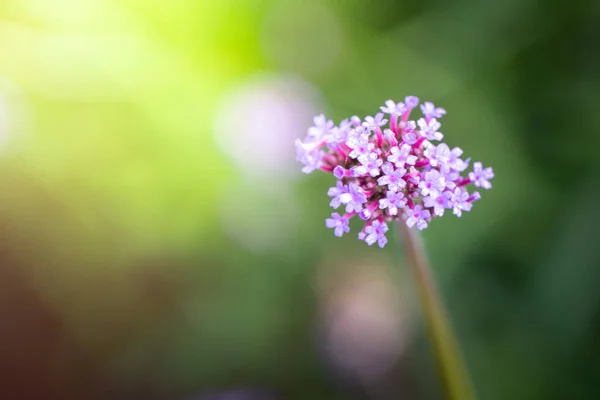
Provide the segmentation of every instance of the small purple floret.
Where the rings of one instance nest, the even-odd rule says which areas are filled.
[[[421,108],[422,114],[427,118],[441,118],[444,114],[445,116],[446,112],[445,109],[441,108],[436,108],[434,104],[430,102],[425,102],[420,106]]]
[[[381,222],[377,220],[374,220],[371,225],[365,227],[364,232],[365,233],[364,240],[369,246],[377,242],[379,247],[383,248],[387,242],[385,234],[388,230],[388,226],[385,222]]]
[[[481,162],[475,162],[473,165],[473,172],[469,172],[469,178],[476,187],[482,187],[487,190],[491,188],[492,186],[489,180],[495,177],[492,168],[490,167],[484,169]]]
[[[348,233],[350,231],[348,219],[339,215],[339,214],[335,212],[331,214],[331,218],[326,219],[326,227],[330,229],[334,229],[334,236],[341,237],[344,233]]]
[[[407,212],[408,218],[406,222],[409,227],[416,225],[417,229],[421,230],[425,229],[428,225],[428,220],[430,219],[431,215],[429,210],[424,209],[418,204],[413,210]]]

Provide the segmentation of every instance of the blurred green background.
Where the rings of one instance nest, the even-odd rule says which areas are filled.
[[[448,109],[443,131],[449,144],[461,146],[467,155],[495,168],[494,186],[467,216],[435,220],[423,235],[481,399],[596,399],[600,397],[600,157],[600,2],[589,0],[576,2],[517,0],[498,1],[232,0],[2,0],[0,12],[0,399],[186,399],[203,400],[326,399],[439,399],[440,391],[410,280],[397,247],[370,248],[351,235],[338,240],[323,225],[329,211],[326,191],[334,180],[324,174],[302,175],[295,161],[293,140],[304,135],[313,115],[324,111],[332,119],[373,114],[384,101],[415,94]]]

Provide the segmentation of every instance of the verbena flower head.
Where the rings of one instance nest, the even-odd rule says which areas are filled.
[[[473,202],[480,199],[480,193],[467,191],[470,184],[488,190],[492,187],[490,181],[495,176],[491,167],[484,168],[480,162],[474,162],[472,171],[468,171],[470,160],[461,158],[464,151],[458,147],[451,148],[441,141],[443,137],[440,120],[447,112],[430,102],[425,102],[419,106],[419,98],[409,95],[400,104],[389,99],[375,116],[367,116],[364,121],[355,116],[343,121],[337,126],[323,115],[317,116],[304,141],[296,140],[297,160],[304,164],[302,171],[308,174],[317,169],[330,173],[337,179],[337,184],[328,190],[331,208],[345,208],[345,214],[333,213],[326,221],[326,226],[334,230],[336,237],[350,232],[349,220],[356,215],[366,222],[358,237],[369,245],[376,243],[382,248],[387,243],[388,221],[402,220],[410,227],[416,226],[420,230],[425,229],[433,218],[445,215],[445,210],[449,210],[458,217],[471,210]],[[423,116],[410,121],[411,113],[419,109]]]

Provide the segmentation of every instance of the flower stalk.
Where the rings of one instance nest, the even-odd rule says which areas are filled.
[[[405,251],[405,255],[415,283],[425,317],[428,334],[436,361],[437,367],[442,379],[447,400],[476,400],[475,396],[467,369],[464,364],[462,355],[436,286],[422,243],[418,234],[415,230],[410,228],[403,222],[398,222],[397,225]]]

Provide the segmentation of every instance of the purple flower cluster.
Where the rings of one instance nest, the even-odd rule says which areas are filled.
[[[469,193],[466,188],[469,184],[486,189],[492,188],[489,180],[495,177],[492,168],[484,168],[480,162],[474,162],[472,171],[466,173],[471,159],[461,159],[463,152],[459,147],[451,148],[440,140],[444,138],[439,120],[447,112],[442,108],[435,107],[432,102],[425,102],[419,107],[423,116],[416,121],[409,119],[411,113],[419,104],[419,98],[410,95],[398,104],[389,99],[378,114],[361,119],[355,116],[342,121],[337,127],[323,115],[317,116],[304,141],[296,140],[297,158],[304,166],[301,171],[308,174],[317,169],[332,173],[338,180],[336,186],[329,189],[330,205],[335,209],[345,207],[345,215],[335,212],[326,221],[326,226],[334,230],[334,234],[339,237],[350,231],[349,221],[355,214],[367,222],[358,237],[369,245],[376,243],[383,248],[386,243],[387,221],[402,220],[410,227],[416,226],[420,230],[425,229],[432,218],[443,216],[448,209],[459,218],[466,211],[470,211],[473,202],[480,199],[480,194],[476,191]]]

